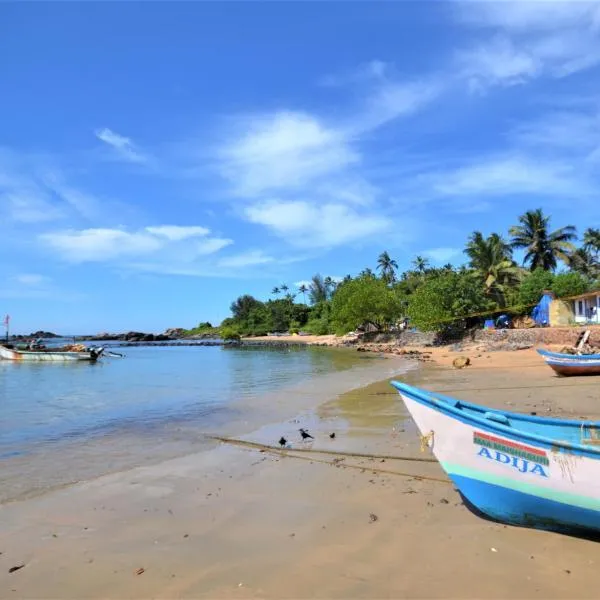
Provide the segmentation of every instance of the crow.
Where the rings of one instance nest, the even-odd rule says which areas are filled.
[[[308,433],[305,429],[301,428],[300,427],[299,431],[303,440],[312,439],[314,440],[314,437]]]
[[[329,435],[330,439],[335,439],[336,435],[335,432],[333,432]]]
[[[287,440],[282,436],[279,441],[280,446],[283,447],[287,444]]]

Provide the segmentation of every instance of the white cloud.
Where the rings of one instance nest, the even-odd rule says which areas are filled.
[[[184,226],[163,225],[159,226],[154,226],[146,227],[146,231],[154,235],[165,238],[172,241],[180,241],[188,238],[208,235],[210,231],[208,228],[200,226]]]
[[[274,114],[261,116],[245,121],[246,132],[226,144],[220,151],[222,173],[232,184],[236,194],[246,197],[252,197],[276,190],[288,190],[306,186],[322,177],[341,172],[348,166],[359,162],[359,156],[350,146],[342,132],[328,127],[312,116],[302,112],[282,111]]]
[[[61,231],[39,235],[42,242],[56,251],[67,261],[75,263],[90,262],[103,262],[118,259],[129,259],[151,255],[158,255],[158,260],[175,260],[179,262],[189,262],[200,256],[212,254],[231,244],[232,240],[215,237],[208,237],[209,229],[202,227],[181,227],[168,225],[150,227],[132,232],[122,229],[100,228]]]
[[[493,157],[452,170],[422,177],[422,183],[429,182],[435,194],[445,196],[500,196],[527,194],[538,194],[548,196],[558,196],[570,198],[593,193],[593,187],[571,166],[563,162],[534,160],[526,156],[508,156],[504,157]]]
[[[600,2],[538,0],[527,2],[455,2],[460,20],[482,34],[483,41],[471,48],[458,53],[458,61],[461,74],[466,77],[472,87],[501,84],[512,85],[543,75],[560,78],[594,67],[600,63]],[[491,33],[495,34],[488,42]]]
[[[293,245],[304,247],[332,247],[363,240],[373,235],[384,232],[391,226],[391,222],[385,217],[377,214],[358,212],[354,208],[341,204],[328,203],[319,205],[304,201],[271,200],[254,204],[246,208],[246,216],[253,223],[264,225]]]
[[[457,53],[457,60],[461,76],[466,79],[473,90],[478,89],[484,85],[499,84],[508,86],[523,83],[529,78],[536,76],[542,70],[542,63],[540,59],[525,51],[517,49],[509,38],[503,37],[496,37],[490,42]]]
[[[27,273],[14,276],[13,279],[16,283],[26,286],[37,287],[46,283],[49,282],[49,278],[45,276],[38,274]]]
[[[137,163],[143,163],[147,161],[147,157],[138,150],[130,138],[121,135],[107,128],[103,128],[94,132],[97,138],[112,148],[119,157],[127,161]]]
[[[235,268],[239,268],[262,265],[274,262],[274,258],[268,255],[261,250],[250,250],[239,254],[226,257],[221,259],[218,264],[222,267]]]

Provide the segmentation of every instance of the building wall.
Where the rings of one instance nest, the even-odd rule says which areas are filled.
[[[549,318],[550,326],[555,327],[571,325],[574,321],[573,302],[556,299],[551,302],[549,309]]]

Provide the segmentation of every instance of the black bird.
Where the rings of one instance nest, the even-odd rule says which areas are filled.
[[[335,432],[333,432],[329,435],[330,439],[335,439],[336,435]]]
[[[300,427],[299,431],[303,440],[312,439],[314,440],[314,437],[308,433],[305,429],[301,428]]]
[[[282,436],[279,441],[280,446],[284,447],[287,443],[287,440]]]

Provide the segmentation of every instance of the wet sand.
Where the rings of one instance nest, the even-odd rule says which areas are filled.
[[[214,450],[108,476],[0,507],[0,597],[7,598],[597,598],[596,590],[600,548],[597,542],[488,522],[469,512],[437,463],[343,457],[292,452],[300,446],[297,429],[307,422],[316,438],[313,449],[430,458],[419,449],[418,436],[395,391],[385,381],[346,393],[293,420],[267,426],[244,438],[272,444],[283,434],[293,443],[286,455],[224,444]],[[402,377],[426,388],[494,406],[541,414],[600,417],[598,383],[592,378],[557,379],[532,350],[510,353],[471,354],[473,365],[460,371],[443,366],[426,367]],[[437,348],[435,359],[448,363],[457,355]],[[22,564],[24,568],[9,574],[9,568]]]

